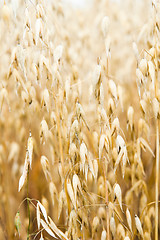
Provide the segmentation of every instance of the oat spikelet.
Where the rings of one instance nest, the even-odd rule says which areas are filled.
[[[119,203],[120,207],[123,213],[122,202],[122,194],[121,189],[119,185],[120,184],[115,183],[114,188],[113,186],[115,196],[116,196]]]
[[[109,80],[109,90],[113,97],[117,100],[117,88],[115,82],[113,80]]]
[[[101,28],[102,32],[104,37],[106,37],[108,33],[110,22],[109,18],[110,17],[106,16],[102,19]]]
[[[126,217],[129,228],[132,233],[132,221],[130,212],[128,208],[126,210]]]
[[[32,135],[30,130],[30,135],[29,135],[27,147],[29,160],[30,166],[31,169],[32,167],[32,162],[33,148],[33,140]]]
[[[63,47],[64,46],[60,45],[56,47],[54,51],[54,60],[57,64],[58,60],[59,62],[62,57],[63,51]]]
[[[143,238],[143,231],[140,219],[139,218],[136,214],[135,217],[135,224],[138,231],[142,238]]]
[[[48,217],[49,219],[49,225],[51,229],[55,232],[57,236],[59,236],[60,239],[68,240],[68,239],[64,233],[59,229],[57,227],[53,221],[50,217]]]
[[[82,169],[84,173],[84,168],[86,160],[87,154],[87,148],[84,142],[80,145],[80,157],[82,162],[81,167],[81,171]]]
[[[20,178],[19,183],[18,191],[20,191],[22,188],[25,182],[27,176],[28,170],[29,162],[28,158],[29,160],[28,151],[26,151],[25,164],[24,162],[23,172]]]
[[[127,115],[128,119],[128,123],[131,130],[132,132],[134,125],[134,110],[132,106],[131,105],[128,109]]]
[[[116,225],[114,217],[112,216],[110,219],[110,229],[114,239],[116,232]]]
[[[58,239],[51,229],[49,227],[43,219],[40,220],[40,221],[43,228],[49,235],[57,239]]]
[[[92,82],[93,81],[94,88],[95,88],[99,81],[101,76],[101,67],[102,66],[98,65],[95,67],[95,71],[94,69],[92,80],[93,78]]]
[[[49,179],[51,179],[50,169],[49,164],[49,160],[47,158],[47,156],[46,158],[43,154],[41,157],[41,162],[42,168],[46,178],[47,181],[49,176]]]
[[[67,190],[72,203],[75,209],[76,209],[76,203],[74,194],[72,186],[70,181],[68,179],[67,186]]]
[[[99,225],[99,219],[96,215],[96,217],[94,217],[92,224],[92,236],[94,236],[96,231],[97,231],[97,229]]]

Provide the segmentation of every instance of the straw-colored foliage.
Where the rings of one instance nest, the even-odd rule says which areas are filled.
[[[140,0],[123,0],[119,1],[107,0],[96,0],[82,8],[76,8],[57,0],[1,0],[0,5],[0,180],[0,239],[61,239],[65,240],[90,239],[113,240],[153,239],[158,240],[158,228],[160,232],[159,201],[159,134],[160,98],[160,1]]]

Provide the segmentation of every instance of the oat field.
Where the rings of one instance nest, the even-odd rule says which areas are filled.
[[[0,0],[0,7],[0,184],[0,240],[45,240],[51,239],[72,240],[156,240],[160,239],[160,187],[159,164],[160,105],[160,0],[123,0],[119,1],[111,0],[96,0],[78,8],[59,0]]]

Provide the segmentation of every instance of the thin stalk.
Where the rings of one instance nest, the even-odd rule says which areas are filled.
[[[107,205],[108,203],[108,191],[107,178],[108,164],[108,162],[107,164],[105,160],[104,176],[105,182],[106,194],[105,199]],[[110,240],[110,236],[109,223],[109,209],[107,206],[106,210],[106,214],[107,224],[107,240]]]
[[[27,236],[27,240],[29,240],[30,236],[29,238],[30,226],[30,214],[29,199],[29,167],[28,165],[27,178],[27,202],[28,214],[29,224],[28,222]]]
[[[156,174],[155,189],[155,240],[158,240],[158,187],[159,183],[158,185],[159,181],[159,121],[157,118],[156,123]]]
[[[63,149],[62,145],[61,132],[60,121],[58,108],[58,104],[56,100],[56,99],[55,97],[55,101],[56,113],[57,127],[58,134],[59,146],[61,159],[62,169],[62,176],[64,176],[64,164]]]

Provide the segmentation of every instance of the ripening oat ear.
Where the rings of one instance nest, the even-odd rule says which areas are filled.
[[[38,202],[37,204],[36,211],[37,221],[38,231],[40,228],[40,218],[41,220],[40,215],[40,208]]]
[[[33,148],[33,140],[31,132],[31,130],[29,135],[27,147],[29,160],[30,166],[31,169],[32,167],[32,162]]]
[[[45,15],[45,12],[43,7],[41,3],[38,3],[36,7],[37,13],[36,11],[37,17],[38,18],[42,18],[43,19]]]
[[[144,77],[142,73],[138,67],[136,70],[136,74],[138,81],[138,86],[141,87],[141,86],[144,82]]]
[[[103,133],[100,138],[99,145],[99,159],[101,159],[102,153],[104,147],[105,141],[105,136]]]
[[[27,77],[25,65],[25,59],[26,55],[25,57],[25,51],[22,47],[20,43],[17,47],[16,52],[16,56],[19,66],[23,73],[26,81],[28,80]]]
[[[113,121],[111,127],[111,135],[113,135],[115,131],[119,132],[120,128],[119,118],[118,120],[117,116]]]
[[[35,42],[37,46],[38,44],[39,40],[41,37],[42,39],[44,34],[43,31],[43,23],[41,18],[37,18],[39,19],[36,19],[35,28]]]
[[[137,139],[137,143],[139,140],[140,145],[144,150],[145,152],[145,148],[148,149],[148,150],[152,155],[154,158],[155,156],[152,150],[148,144],[145,140],[144,138],[140,137],[141,138]]]
[[[117,88],[115,82],[113,80],[109,80],[108,86],[109,84],[109,90],[113,97],[117,100]]]
[[[0,113],[2,111],[2,107],[3,107],[4,100],[7,101],[9,107],[9,98],[8,93],[6,89],[6,88],[3,87],[0,92]]]
[[[128,208],[126,210],[126,217],[129,228],[132,233],[132,221],[130,212]]]
[[[140,219],[139,218],[136,214],[135,217],[135,224],[138,231],[142,238],[143,238],[143,231]]]
[[[81,105],[77,99],[76,106],[76,112],[78,120],[79,118],[83,118],[82,119],[84,123],[88,129],[89,130],[90,130],[88,125],[86,121],[86,118],[85,113]]]
[[[93,238],[99,226],[99,219],[96,215],[96,218],[95,216],[92,222],[92,238]]]
[[[157,98],[154,98],[152,101],[153,107],[153,111],[155,119],[157,119],[159,112],[159,100],[158,102]]]
[[[42,106],[46,106],[48,113],[50,110],[50,106],[51,108],[50,103],[50,98],[48,89],[44,89],[43,93],[42,91],[41,105]]]
[[[80,153],[81,163],[80,167],[82,171],[83,170],[84,173],[84,168],[86,160],[87,155],[88,153],[87,148],[84,142],[82,142],[82,144],[80,146]]]
[[[52,182],[50,182],[49,185],[49,189],[52,201],[53,207],[54,205],[54,197],[55,195],[58,196],[58,192],[54,183]]]
[[[46,223],[43,219],[40,219],[40,222],[44,230],[51,236],[56,239],[58,239],[56,236]]]
[[[145,100],[141,99],[140,101],[140,105],[143,113],[146,114],[147,114],[148,105],[147,104]]]
[[[67,186],[67,191],[72,203],[74,207],[75,210],[76,208],[76,204],[75,197],[71,183],[70,179],[69,181],[68,179]]]
[[[113,238],[115,237],[116,231],[116,225],[114,217],[112,216],[110,219],[110,228]]]
[[[143,75],[145,76],[147,72],[148,67],[147,62],[148,61],[144,58],[142,59],[141,60],[139,64],[139,68]]]
[[[44,240],[42,232],[41,231],[41,235],[40,240]]]
[[[4,2],[4,4],[1,11],[2,17],[2,19],[8,23],[9,23],[11,16],[11,8],[10,10],[9,6],[7,6]]]
[[[105,39],[107,35],[109,30],[110,21],[108,16],[105,16],[102,20],[101,26],[101,30],[103,34],[103,35]]]
[[[57,46],[54,50],[54,61],[57,63],[61,60],[63,52],[63,47],[64,46],[61,45]]]
[[[115,185],[113,187],[114,191],[114,195],[116,196],[119,203],[120,207],[123,213],[122,202],[122,194],[121,189],[119,185],[120,184],[115,183]]]
[[[125,240],[129,240],[131,239],[127,236],[123,239]]]
[[[139,53],[137,45],[134,41],[132,44],[133,50],[135,56],[137,61],[138,61],[139,57]]]
[[[42,168],[45,175],[47,181],[48,181],[48,177],[49,177],[50,181],[52,177],[51,176],[50,172],[49,159],[48,161],[47,157],[43,156],[41,156],[41,161],[40,159],[42,167]]]
[[[50,217],[48,217],[49,219],[49,225],[50,227],[56,234],[60,239],[68,240],[68,239],[64,233],[59,229],[57,227]]]
[[[25,161],[23,169],[23,172],[19,180],[19,185],[18,190],[19,192],[22,188],[25,182],[27,175],[28,171],[29,161],[28,151],[27,149],[26,154]]]
[[[59,192],[58,202],[59,200],[58,205],[58,218],[59,220],[62,210],[62,208],[64,201],[66,198],[64,190],[62,189],[60,193]]]
[[[93,73],[92,80],[94,88],[95,88],[99,81],[100,81],[101,73],[101,65],[96,65],[96,66]]]
[[[42,204],[38,201],[37,206],[39,207],[38,211],[41,210],[42,213],[45,220],[47,224],[49,224],[48,219],[48,218],[46,210]],[[38,213],[37,211],[38,219],[37,219],[39,222],[39,211]]]
[[[124,179],[125,170],[126,166],[127,159],[129,162],[126,146],[124,140],[119,134],[116,139],[116,146],[118,154],[118,156],[116,160],[115,165],[114,172],[116,172],[118,166],[122,158],[122,174]]]
[[[107,238],[107,234],[106,230],[103,230],[101,234],[101,240],[106,240]]]
[[[107,111],[108,109],[108,114],[111,115],[115,110],[116,106],[114,100],[111,98],[109,98],[108,102]]]
[[[149,72],[152,82],[153,86],[155,86],[155,77],[156,79],[155,72],[155,67],[152,61],[148,61]]]
[[[118,237],[124,239],[125,237],[125,230],[123,226],[121,226],[123,225],[119,223],[117,227],[117,231],[116,232]]]
[[[74,191],[75,198],[75,202],[77,202],[77,188],[79,188],[80,192],[82,192],[81,185],[79,178],[77,175],[78,174],[74,174],[73,176],[72,183]]]
[[[45,119],[44,118],[41,122],[40,129],[40,140],[42,144],[43,140],[43,136],[46,142],[47,141],[49,136],[49,130],[48,125]]]
[[[127,115],[128,119],[128,123],[131,130],[131,132],[132,132],[134,125],[134,110],[132,106],[131,105],[128,109]]]

